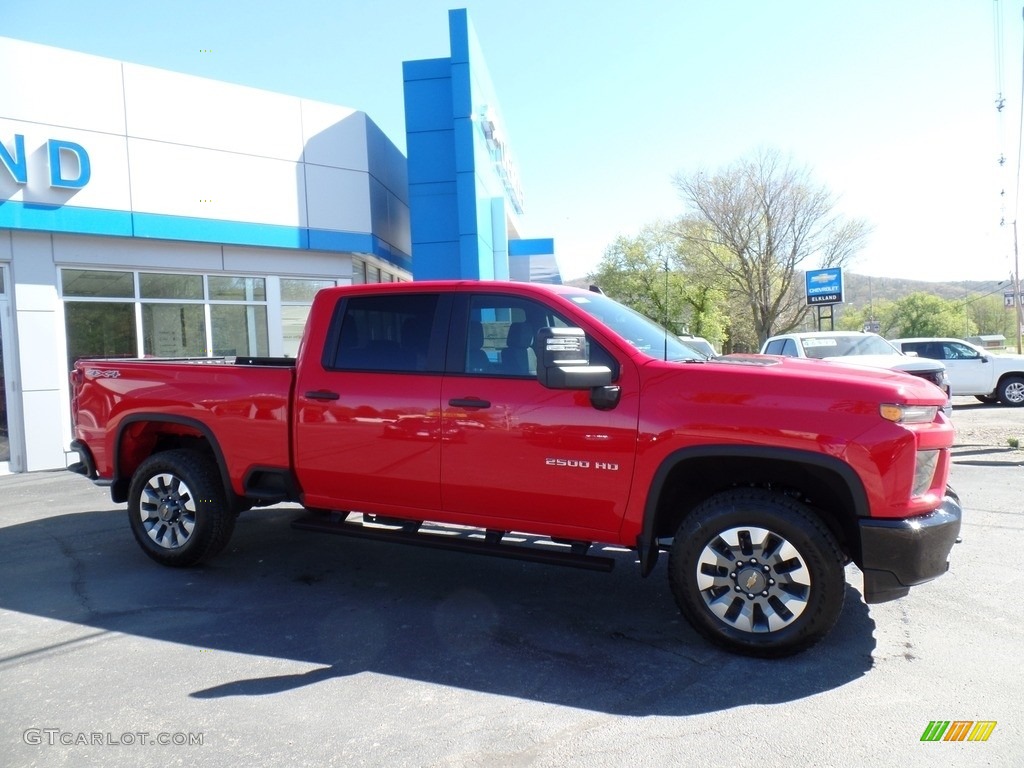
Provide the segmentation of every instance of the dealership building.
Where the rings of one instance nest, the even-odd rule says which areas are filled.
[[[450,56],[403,63],[407,158],[363,111],[1,37],[0,71],[18,74],[0,81],[0,473],[60,468],[72,460],[68,372],[75,359],[86,356],[294,356],[313,295],[322,287],[355,283],[451,278],[560,281],[552,239],[522,237],[523,196],[490,79],[466,11],[449,12]]]

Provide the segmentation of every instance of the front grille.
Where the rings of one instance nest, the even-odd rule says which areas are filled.
[[[939,369],[928,371],[907,371],[908,373],[924,379],[930,382],[947,394],[947,398],[950,393],[947,373],[945,369]]]
[[[911,373],[916,376],[923,378],[938,386],[942,387],[945,377],[942,371],[912,371]]]

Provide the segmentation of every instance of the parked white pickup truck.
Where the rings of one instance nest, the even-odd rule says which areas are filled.
[[[991,403],[999,402],[1007,406],[1024,407],[1024,355],[993,354],[962,340],[953,338],[907,338],[893,340],[892,344],[905,353],[915,354],[919,357],[940,360],[945,364],[952,394],[956,396],[972,395],[982,402]]]

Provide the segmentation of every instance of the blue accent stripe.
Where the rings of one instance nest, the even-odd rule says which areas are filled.
[[[509,240],[508,247],[509,255],[514,256],[549,255],[554,254],[554,238],[536,238],[534,239],[527,239]]]
[[[373,253],[373,236],[366,233],[356,233],[339,231],[319,230],[308,230],[309,243],[307,247],[316,250],[339,251],[348,251],[364,253]]]
[[[138,237],[242,245],[253,245],[297,249],[308,249],[308,230],[301,228],[284,226],[145,213],[133,213],[134,235]]]
[[[371,254],[403,270],[412,271],[412,257],[372,234],[169,215],[37,204],[6,200],[0,202],[0,228],[32,230],[62,233],[147,238],[232,245],[280,248],[294,250],[317,250]]]
[[[0,227],[14,229],[41,230],[53,232],[99,235],[132,236],[132,216],[130,212],[62,206],[46,205],[7,200],[0,202]]]

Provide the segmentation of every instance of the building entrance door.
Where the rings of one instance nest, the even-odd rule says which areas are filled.
[[[6,474],[13,469],[11,465],[12,425],[11,426],[13,398],[11,392],[14,381],[15,365],[10,304],[7,292],[9,284],[6,268],[0,264],[0,474]]]
[[[4,350],[7,324],[3,305],[7,302],[0,300],[0,474],[9,468],[10,454],[9,431],[8,425],[6,385]]]

